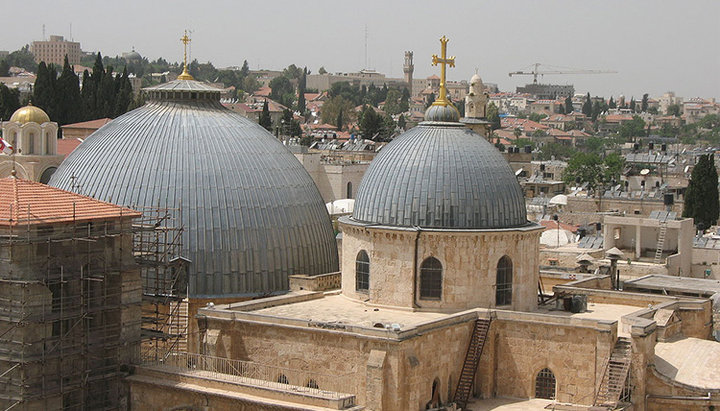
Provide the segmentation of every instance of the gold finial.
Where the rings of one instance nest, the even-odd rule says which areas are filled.
[[[176,79],[183,80],[195,80],[189,73],[187,69],[188,65],[187,64],[187,47],[191,40],[187,34],[187,30],[184,30],[184,36],[180,39],[184,45],[184,59],[183,72]]]
[[[440,40],[441,44],[441,55],[440,59],[436,54],[432,54],[432,65],[435,66],[441,63],[441,70],[440,83],[439,96],[432,105],[452,106],[452,105],[447,98],[446,81],[446,65],[455,68],[455,56],[449,57],[448,59],[446,52],[448,40],[444,35]]]

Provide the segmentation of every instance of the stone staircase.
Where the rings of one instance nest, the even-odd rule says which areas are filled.
[[[620,337],[616,342],[604,371],[600,386],[595,396],[594,407],[601,409],[614,409],[617,407],[628,377],[632,354],[631,341],[626,338]]]
[[[470,397],[479,361],[482,354],[485,343],[489,330],[492,319],[492,316],[488,319],[480,319],[476,320],[474,328],[468,348],[463,366],[453,400],[457,407],[461,409],[465,408]]]

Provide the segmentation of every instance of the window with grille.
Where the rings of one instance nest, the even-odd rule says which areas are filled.
[[[283,374],[282,374],[278,376],[277,381],[279,383],[285,384],[289,384],[289,379]]]
[[[538,398],[554,400],[555,398],[556,384],[556,380],[553,372],[547,368],[543,368],[538,374],[536,378],[535,391],[535,397]]]
[[[314,379],[310,379],[306,385],[306,387],[315,389],[319,389],[319,387],[317,383]]]
[[[497,266],[496,283],[496,306],[510,305],[512,301],[512,287],[513,267],[511,259],[507,256],[503,256],[499,261]]]
[[[369,280],[370,268],[369,256],[365,250],[361,250],[358,254],[356,258],[356,291],[368,291],[369,287]]]
[[[420,299],[436,300],[440,300],[442,293],[442,265],[439,260],[433,257],[429,257],[422,262],[420,270]]]

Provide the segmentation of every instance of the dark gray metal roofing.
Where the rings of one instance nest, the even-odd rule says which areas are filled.
[[[446,123],[425,122],[401,135],[385,146],[371,163],[358,189],[353,216],[353,220],[392,226],[416,226],[432,228],[486,229],[518,227],[528,225],[523,194],[511,168],[501,154],[481,136],[473,132],[460,123]]]
[[[176,219],[184,226],[183,241],[184,256],[191,260],[189,279],[190,294],[194,297],[207,297],[249,295],[287,290],[289,274],[319,274],[338,270],[337,249],[331,224],[319,191],[305,169],[283,145],[258,125],[210,100],[176,100],[172,101],[153,101],[112,121],[86,139],[61,165],[50,181],[50,185],[118,204],[134,207],[180,208],[180,215]]]

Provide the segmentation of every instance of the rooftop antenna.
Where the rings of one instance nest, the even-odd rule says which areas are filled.
[[[364,41],[365,39],[364,48],[364,64],[366,70],[368,67],[368,31],[367,24],[365,24],[365,32]]]

